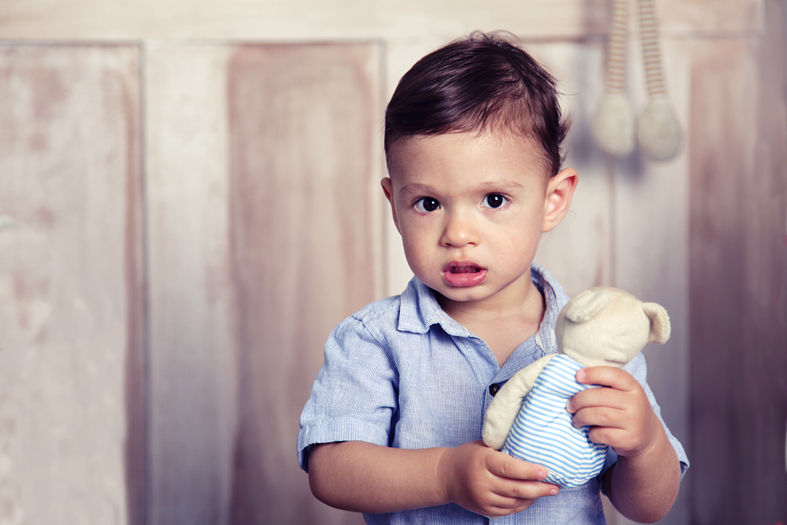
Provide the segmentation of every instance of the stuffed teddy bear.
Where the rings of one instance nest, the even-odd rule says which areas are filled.
[[[600,387],[576,382],[575,373],[584,367],[603,366],[622,367],[633,359],[648,342],[665,343],[670,335],[670,323],[666,310],[656,303],[644,303],[620,289],[602,287],[586,290],[575,297],[561,311],[555,326],[558,353],[545,356],[519,371],[500,389],[488,408],[483,429],[483,439],[486,445],[532,463],[548,467],[547,481],[563,487],[578,487],[597,475],[602,470],[608,446],[592,443],[588,436],[590,427],[574,428],[571,415],[566,408],[568,400],[583,389]]]

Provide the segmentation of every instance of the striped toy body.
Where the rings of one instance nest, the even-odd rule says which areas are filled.
[[[533,388],[526,398],[502,449],[506,453],[524,460],[547,467],[549,474],[546,481],[568,488],[581,486],[597,475],[603,467],[608,447],[591,442],[588,436],[589,427],[573,428],[571,415],[565,405],[572,396],[583,390],[595,386],[576,383],[575,373],[584,366],[561,353],[552,358],[538,377]]]

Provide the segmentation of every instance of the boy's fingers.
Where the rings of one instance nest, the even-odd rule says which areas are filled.
[[[590,407],[609,407],[617,409],[622,409],[626,408],[625,392],[611,388],[594,388],[581,391],[568,400],[566,408],[572,415],[583,409]]]
[[[615,428],[623,428],[625,423],[623,410],[605,407],[588,407],[578,411],[574,415],[572,419],[572,423],[574,427],[579,428],[587,426],[593,426]]]
[[[524,461],[501,452],[495,452],[489,460],[488,469],[491,473],[499,477],[508,479],[525,481],[526,480],[541,481],[546,479],[548,473],[546,467]]]
[[[576,378],[579,383],[586,384],[593,384],[611,387],[623,390],[629,390],[634,388],[634,383],[638,384],[631,374],[619,368],[606,366],[582,368],[576,374]]]
[[[519,500],[527,500],[536,499],[542,497],[556,495],[559,491],[559,487],[553,484],[537,481],[507,481],[496,486],[492,491],[499,496]]]

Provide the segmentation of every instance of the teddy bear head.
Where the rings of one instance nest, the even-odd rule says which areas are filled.
[[[647,343],[665,343],[670,337],[670,322],[666,310],[656,303],[644,303],[628,293],[615,288],[599,287],[583,291],[575,297],[563,308],[556,323],[555,330],[559,351],[585,366],[609,366],[622,367],[634,358]]]

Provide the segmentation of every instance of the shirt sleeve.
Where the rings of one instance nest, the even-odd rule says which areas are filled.
[[[630,373],[642,386],[655,413],[662,425],[665,431],[667,436],[675,451],[680,463],[681,473],[681,479],[690,465],[682,444],[672,434],[662,418],[660,408],[646,380],[647,374],[647,368],[646,361],[641,352],[629,363],[622,368]],[[616,463],[618,457],[611,447],[608,450],[606,460],[601,472],[599,475],[599,480],[610,467]]]
[[[387,346],[376,338],[360,320],[351,317],[339,324],[330,335],[324,350],[325,360],[313,385],[311,394],[301,414],[297,446],[298,460],[302,469],[308,472],[308,458],[310,446],[315,444],[348,441],[363,441],[384,446],[389,446],[392,419],[397,410],[396,386],[398,378]]]

